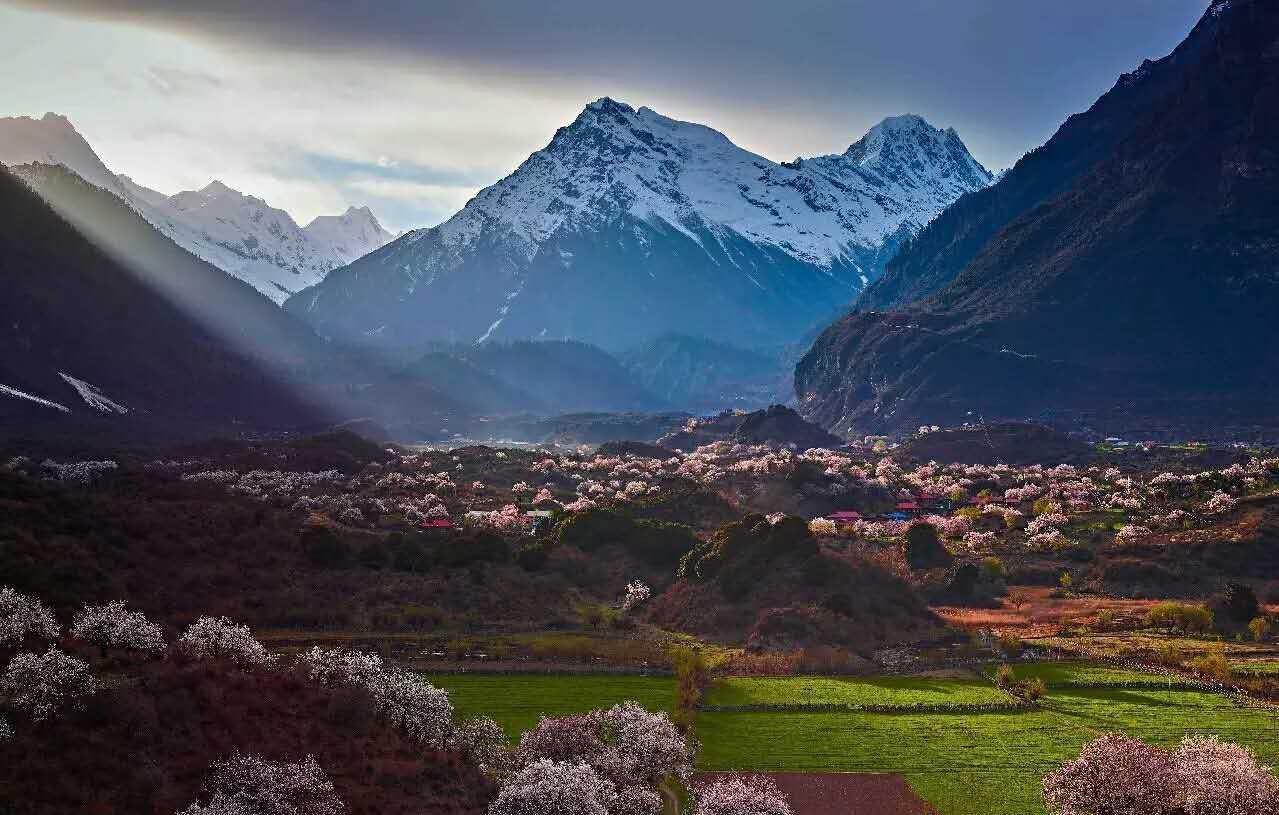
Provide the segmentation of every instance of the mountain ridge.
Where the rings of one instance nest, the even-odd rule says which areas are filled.
[[[111,172],[66,116],[49,113],[39,119],[24,117],[0,118],[0,164],[14,167],[33,163],[62,164],[89,182],[121,198],[166,235],[193,254],[248,282],[277,304],[296,291],[318,282],[329,272],[381,246],[393,238],[366,207],[351,207],[341,215],[317,217],[301,228],[287,212],[270,206],[263,199],[244,194],[215,179],[200,190],[190,190],[168,195],[140,185],[129,176]]]
[[[1279,161],[1272,145],[1279,143],[1279,9],[1270,4],[1239,0],[1215,3],[1175,53],[1175,61],[1148,64],[1134,85],[1158,97],[1134,106],[1137,118],[1111,149],[1062,192],[1006,221],[949,283],[928,298],[887,311],[856,311],[827,329],[796,368],[796,389],[803,415],[827,427],[856,432],[904,431],[920,425],[1027,418],[1104,434],[1225,438],[1274,433],[1279,398],[1273,354],[1279,333],[1270,315],[1279,305],[1279,279],[1272,259],[1279,253]],[[1155,65],[1176,67],[1172,94]]]
[[[873,130],[865,149],[779,164],[736,146],[723,134],[704,125],[679,121],[605,97],[592,103],[509,175],[479,193],[441,226],[411,232],[285,302],[326,336],[357,338],[365,336],[406,344],[434,340],[483,342],[489,339],[571,338],[618,350],[703,320],[698,331],[715,340],[749,347],[787,342],[818,315],[850,299],[878,270],[905,234],[912,234],[964,190],[986,185],[990,178],[953,133],[937,130],[915,116]]]

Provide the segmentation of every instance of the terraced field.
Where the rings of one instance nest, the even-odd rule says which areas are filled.
[[[1120,668],[1103,663],[1081,662],[1045,662],[1018,665],[1014,666],[1015,676],[1020,679],[1040,678],[1049,688],[1088,685],[1094,686],[1111,685],[1116,687],[1138,685],[1155,686],[1166,685],[1169,679],[1165,676]],[[993,667],[987,672],[993,676]]]

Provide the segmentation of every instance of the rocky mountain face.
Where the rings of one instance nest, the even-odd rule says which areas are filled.
[[[1013,219],[1065,192],[1098,162],[1107,157],[1149,119],[1150,115],[1183,87],[1209,40],[1191,38],[1173,53],[1158,61],[1147,60],[1136,71],[1126,74],[1087,111],[1070,117],[1047,143],[1027,154],[989,186],[957,201],[926,226],[887,264],[883,274],[860,294],[855,305],[862,310],[884,310],[926,298],[947,286],[998,232]]]
[[[401,345],[431,340],[481,342],[493,339],[572,338],[617,351],[692,326],[710,339],[751,347],[785,343],[875,278],[899,244],[962,194],[987,185],[991,175],[971,157],[954,131],[938,131],[916,116],[886,120],[842,154],[778,164],[740,148],[716,131],[604,98],[593,103],[512,174],[479,193],[462,211],[440,226],[409,233],[287,301],[286,308],[308,319],[322,335]]]
[[[90,183],[117,195],[174,242],[202,259],[243,280],[277,303],[295,292],[321,281],[328,273],[389,242],[394,236],[382,227],[368,208],[350,208],[341,216],[320,216],[303,228],[286,212],[269,206],[264,200],[235,191],[216,180],[199,191],[185,191],[169,196],[135,183],[130,177],[111,172],[66,117],[48,113],[40,120],[21,117],[0,119],[0,163],[12,167],[35,163],[63,165]]]
[[[978,418],[1030,418],[1112,433],[1226,436],[1273,430],[1279,399],[1279,322],[1272,317],[1279,305],[1279,20],[1279,6],[1258,0],[1218,0],[1173,55],[1124,78],[1094,111],[1121,103],[1133,118],[1096,161],[1039,204],[1004,218],[1000,189],[1019,178],[1029,189],[1041,164],[1045,191],[1070,174],[1039,151],[988,192],[961,202],[975,231],[955,239],[955,247],[1002,220],[951,281],[928,299],[890,311],[856,311],[824,332],[795,370],[801,412],[829,428],[882,432]],[[937,257],[959,258],[964,254],[954,247]]]

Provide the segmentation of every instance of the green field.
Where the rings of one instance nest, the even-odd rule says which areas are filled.
[[[989,682],[978,679],[940,679],[921,677],[882,677],[860,678],[820,677],[732,677],[717,683],[706,695],[704,701],[708,706],[735,707],[779,705],[804,705],[893,706],[1003,704],[1016,701]]]
[[[1101,685],[1109,684],[1117,686],[1146,684],[1151,686],[1169,682],[1166,676],[1119,668],[1102,663],[1080,662],[1044,662],[1016,665],[1012,666],[1015,676],[1019,679],[1039,678],[1050,688],[1084,684]],[[995,670],[991,668],[989,672],[992,676]]]
[[[1263,660],[1231,662],[1231,669],[1242,675],[1251,676],[1266,676],[1271,677],[1279,675],[1279,661]]]
[[[1042,815],[1039,786],[1042,776],[1077,754],[1082,745],[1104,731],[1121,731],[1167,747],[1188,734],[1212,734],[1253,748],[1265,763],[1279,763],[1279,714],[1236,705],[1229,697],[1195,691],[1119,688],[1088,689],[1052,687],[1039,710],[964,714],[938,713],[780,712],[700,713],[697,726],[702,749],[698,765],[707,770],[783,770],[900,772],[945,815]],[[673,679],[594,675],[462,675],[428,676],[430,681],[448,690],[461,716],[485,714],[497,719],[512,736],[535,725],[539,716],[578,713],[631,698],[652,709],[669,710],[675,696]],[[914,680],[922,684],[883,679],[846,681],[801,678],[727,683],[716,692],[732,698],[780,698],[809,686],[855,698],[921,698],[919,694],[963,695],[983,693],[980,680]],[[1017,666],[1018,675],[1036,675],[1059,682],[1106,680],[1096,666],[1053,663]]]
[[[561,716],[584,713],[597,708],[608,707],[623,701],[632,700],[651,710],[671,711],[675,698],[674,679],[621,675],[604,675],[482,674],[481,673],[426,675],[427,681],[447,691],[458,715],[463,718],[485,714],[497,721],[512,738],[534,727],[542,716]]]
[[[704,745],[700,763],[707,769],[814,770],[900,772],[945,815],[1040,815],[1043,811],[1039,795],[1041,777],[1076,754],[1085,742],[1105,731],[1122,731],[1165,746],[1191,733],[1208,733],[1252,747],[1267,762],[1279,761],[1279,719],[1271,712],[1237,707],[1229,698],[1200,692],[1117,689],[1066,689],[1051,691],[1040,710],[1027,712],[966,714],[762,713],[707,713],[698,717],[698,733]]]

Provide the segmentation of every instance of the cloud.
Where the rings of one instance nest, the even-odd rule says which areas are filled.
[[[389,0],[371,5],[333,0],[223,0],[19,0],[18,7],[0,5],[0,26],[18,46],[0,55],[11,113],[67,112],[111,167],[161,191],[198,187],[215,177],[289,210],[299,220],[365,203],[396,230],[437,222],[453,206],[508,173],[594,98],[606,95],[719,129],[742,146],[778,160],[843,150],[883,116],[914,111],[940,126],[954,126],[982,163],[1000,169],[1048,137],[1066,116],[1086,107],[1123,72],[1172,49],[1202,12],[1207,0],[1078,0],[1063,4],[1017,0],[807,0],[785,4],[767,0],[650,0],[644,4],[570,0],[536,3],[513,0]]]
[[[779,116],[789,120],[739,129],[738,141],[779,158],[831,148],[817,141],[851,141],[882,116],[913,111],[956,128],[987,162],[1000,167],[1043,140],[1069,114],[1089,105],[1122,72],[1171,49],[1203,12],[1208,0],[1073,0],[1069,4],[1017,0],[814,0],[788,4],[769,0],[649,0],[643,4],[566,0],[538,3],[521,0],[391,0],[370,4],[331,0],[56,0],[23,0],[38,7],[177,31],[251,57],[255,52],[317,54],[452,76],[512,88],[553,89],[583,102],[605,94],[652,106],[679,107],[736,124]]]
[[[177,68],[152,65],[147,67],[144,76],[149,86],[158,93],[164,96],[169,96],[204,93],[222,86],[222,81],[217,77],[209,74]]]

